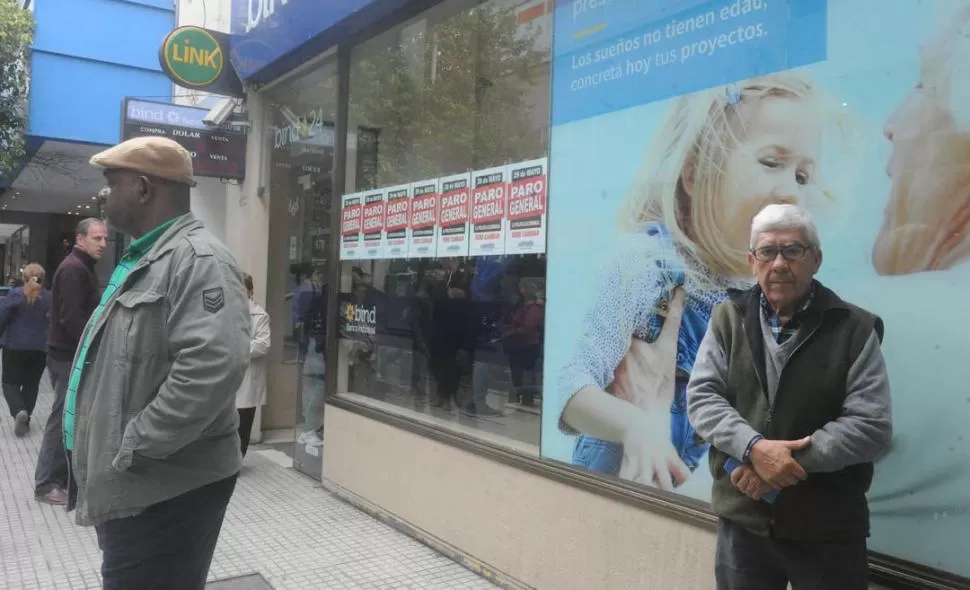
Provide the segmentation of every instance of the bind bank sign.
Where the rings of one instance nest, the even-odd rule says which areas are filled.
[[[348,301],[342,302],[341,323],[341,327],[343,332],[348,335],[359,335],[372,336],[376,335],[377,321],[377,308],[374,306],[367,307],[360,304]]]
[[[350,16],[379,0],[328,0],[324,2],[316,0],[232,0],[232,41],[231,60],[240,77],[247,80],[270,64],[321,34],[333,28]]]

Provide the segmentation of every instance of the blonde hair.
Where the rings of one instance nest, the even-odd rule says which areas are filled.
[[[722,194],[725,167],[730,153],[744,132],[745,121],[738,107],[771,98],[817,99],[818,90],[811,79],[796,72],[786,72],[756,78],[680,97],[672,106],[661,131],[651,144],[627,202],[620,212],[620,229],[638,233],[647,223],[656,222],[664,224],[675,242],[719,276],[748,276],[747,252],[733,245],[719,228],[716,217],[717,203]],[[684,186],[684,174],[691,173],[693,188],[689,196]]]
[[[23,290],[26,301],[28,305],[33,305],[42,295],[44,287],[43,285],[46,273],[43,267],[36,263],[30,263],[22,270],[22,275],[24,282]]]

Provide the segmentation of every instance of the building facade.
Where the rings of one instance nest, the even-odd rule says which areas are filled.
[[[766,202],[798,202],[816,214],[826,257],[819,279],[848,299],[881,315],[887,324],[884,349],[894,389],[895,436],[891,452],[878,462],[871,495],[873,580],[895,587],[965,588],[970,582],[965,546],[970,542],[969,400],[964,390],[964,324],[951,311],[969,284],[964,237],[970,126],[965,107],[968,1],[805,0],[745,1],[352,0],[335,4],[296,0],[233,0],[231,60],[247,85],[248,177],[227,204],[226,240],[257,279],[257,292],[274,321],[270,401],[263,413],[264,429],[295,426],[294,464],[335,492],[512,588],[710,588],[715,543],[707,449],[686,420],[684,389],[713,304],[752,280],[746,264],[750,218]],[[687,292],[681,326],[664,326],[667,307],[678,289]],[[653,355],[660,369],[626,380],[636,353]],[[665,459],[658,474],[628,470],[637,453]],[[623,393],[623,382],[635,382],[639,395]]]
[[[87,165],[90,156],[119,141],[122,101],[128,95],[156,101],[171,101],[172,86],[160,68],[157,55],[159,41],[175,26],[175,8],[169,0],[142,0],[126,2],[107,0],[32,0],[23,4],[33,12],[36,28],[29,54],[30,86],[26,138],[26,155],[21,166],[0,185],[0,225],[7,227],[29,227],[29,240],[21,258],[7,257],[11,269],[33,261],[52,268],[62,256],[65,239],[69,246],[79,217],[100,215],[96,195],[104,183],[100,172]],[[98,269],[106,280],[114,261],[110,256]]]

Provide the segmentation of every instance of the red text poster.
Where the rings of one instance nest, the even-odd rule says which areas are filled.
[[[471,176],[472,187],[470,220],[471,230],[469,249],[469,256],[504,254],[505,236],[506,200],[508,189],[508,168],[503,166],[474,172]]]
[[[411,183],[411,189],[412,197],[411,201],[409,230],[410,234],[408,253],[410,258],[433,258],[436,254],[439,187],[437,179]]]
[[[407,258],[409,246],[409,229],[411,198],[411,185],[403,185],[386,189],[386,210],[385,223],[386,243],[383,255],[387,258]]]
[[[364,193],[363,200],[362,229],[363,241],[361,258],[368,259],[379,259],[384,257],[384,248],[386,240],[385,222],[386,199],[384,190]]]
[[[362,196],[358,194],[350,194],[342,196],[341,217],[341,237],[340,260],[355,260],[360,258],[362,241]]]
[[[542,158],[509,166],[510,183],[507,212],[507,233],[505,248],[506,254],[521,254],[544,253],[546,245],[547,219],[547,184],[548,158]]]
[[[469,241],[470,177],[468,173],[444,177],[440,179],[439,216],[439,226],[437,244],[437,257],[441,258],[450,257],[462,257],[468,255]]]

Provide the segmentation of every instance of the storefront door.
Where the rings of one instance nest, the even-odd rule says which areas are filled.
[[[327,325],[327,278],[336,259],[330,252],[331,213],[333,192],[334,128],[336,101],[334,63],[325,63],[307,74],[270,92],[266,108],[271,132],[268,137],[270,157],[270,197],[277,205],[273,210],[286,218],[272,223],[271,238],[275,243],[271,250],[269,280],[286,283],[268,288],[268,297],[283,298],[272,306],[278,318],[272,324],[283,333],[283,348],[274,395],[292,403],[277,406],[293,408],[293,467],[319,480],[321,473],[325,377],[328,365],[324,350]]]

